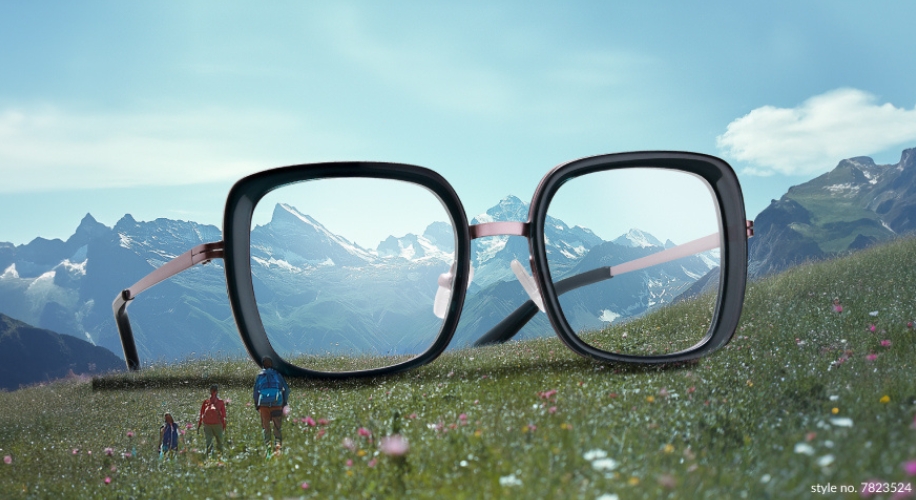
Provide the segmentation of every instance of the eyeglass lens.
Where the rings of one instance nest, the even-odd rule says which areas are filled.
[[[272,348],[287,361],[303,368],[327,372],[353,371],[391,366],[413,358],[427,350],[439,336],[443,321],[433,313],[440,275],[448,273],[454,261],[456,236],[449,214],[435,194],[418,184],[386,179],[335,178],[305,181],[278,187],[259,201],[252,218],[250,262],[258,311]]]
[[[700,177],[682,171],[648,168],[626,168],[588,174],[569,180],[560,187],[548,206],[545,235],[550,276],[557,285],[562,313],[570,328],[585,343],[603,351],[638,356],[669,354],[687,349],[701,342],[707,334],[717,301],[721,247],[719,209],[709,185]],[[609,266],[609,278],[564,292],[561,280]],[[673,260],[648,257],[674,247],[679,249],[667,253],[687,254]],[[626,263],[648,258],[650,265],[636,270]]]

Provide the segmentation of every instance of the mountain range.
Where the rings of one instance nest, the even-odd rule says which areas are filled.
[[[293,207],[282,203],[275,205],[270,222],[252,229],[252,272],[260,313],[268,331],[284,332],[288,325],[309,322],[309,335],[271,335],[271,341],[279,351],[315,352],[329,345],[362,350],[374,342],[378,350],[395,354],[425,348],[430,329],[437,330],[431,306],[439,275],[449,270],[454,243],[451,228],[445,222],[433,222],[422,233],[387,237],[374,249],[364,249]],[[164,219],[140,223],[128,215],[109,228],[87,214],[67,241],[38,238],[25,245],[0,244],[0,311],[37,327],[68,334],[119,353],[122,349],[110,305],[116,293],[193,246],[222,239],[220,230],[214,226]],[[129,309],[141,359],[168,361],[204,353],[236,356],[244,353],[226,297],[221,260],[206,266],[197,266],[148,290]],[[527,265],[529,252],[525,238],[499,236],[473,240],[472,264],[476,271],[453,347],[470,345],[528,298],[508,265],[515,259]],[[548,216],[545,232],[552,273],[560,277],[581,272],[583,265],[610,265],[658,251],[663,244],[654,236],[635,229],[611,241],[604,241],[591,231]],[[614,281],[639,287],[642,292],[601,298],[606,308],[577,310],[575,315],[582,324],[597,326],[615,318],[640,314],[656,303],[668,302],[712,267],[715,259],[692,257],[683,262]],[[470,222],[525,220],[529,205],[512,195]],[[552,333],[545,317],[540,314],[521,331],[519,339]],[[399,283],[397,301],[381,288],[387,283]],[[344,277],[357,287],[341,288]]]
[[[314,338],[271,338],[285,349],[308,350],[351,327],[365,332],[366,338],[345,338],[357,349],[379,330],[401,332],[382,348],[391,353],[409,351],[421,343],[417,332],[435,321],[429,310],[439,274],[448,269],[454,244],[449,225],[434,221],[421,234],[391,235],[371,250],[359,246],[294,207],[278,203],[269,222],[252,230],[252,260],[255,291],[268,330],[307,317],[320,325]],[[191,247],[223,238],[218,227],[166,219],[140,223],[127,214],[111,228],[86,215],[67,241],[38,238],[24,245],[0,244],[0,312],[36,327],[69,335],[120,354],[121,346],[110,305],[116,293]],[[864,156],[841,161],[834,170],[791,189],[755,217],[756,236],[749,241],[749,274],[756,279],[803,262],[857,250],[916,230],[916,149],[907,149],[895,165],[878,165]],[[148,290],[129,309],[142,361],[168,361],[201,354],[235,356],[245,354],[226,297],[222,260],[197,266]],[[590,328],[642,313],[655,306],[695,294],[717,280],[715,255],[701,255],[674,265],[664,265],[614,279],[631,287],[626,293],[572,291],[568,296],[577,306],[563,312],[579,325]],[[452,346],[468,346],[528,299],[508,265],[514,259],[527,266],[529,252],[525,238],[498,236],[472,241],[472,264],[476,271]],[[635,228],[606,242],[588,229],[550,217],[544,227],[553,276],[561,277],[647,255],[675,243]],[[527,220],[528,204],[509,195],[470,223]],[[397,308],[371,284],[395,280],[406,284]],[[544,315],[538,314],[516,338],[529,338],[552,333]],[[343,276],[364,280],[365,286],[343,292],[333,286]],[[308,274],[308,282],[294,283],[288,280],[290,270]]]

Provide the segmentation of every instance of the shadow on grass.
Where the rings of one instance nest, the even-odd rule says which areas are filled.
[[[482,376],[508,378],[514,377],[521,378],[543,374],[576,376],[615,375],[668,372],[691,369],[697,362],[687,362],[657,365],[639,365],[604,363],[583,358],[561,359],[528,359],[524,358],[470,366],[457,367],[450,363],[433,363],[416,369],[387,376],[343,379],[325,378],[304,379],[290,378],[287,383],[294,389],[354,390],[397,382],[425,383],[445,378],[468,379]],[[206,390],[212,384],[219,384],[222,388],[241,389],[251,389],[256,373],[227,375],[215,374],[161,372],[158,370],[154,372],[117,373],[92,378],[92,390],[135,390],[184,388]]]

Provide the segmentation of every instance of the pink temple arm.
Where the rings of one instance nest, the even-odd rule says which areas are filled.
[[[128,315],[126,309],[130,301],[147,289],[197,264],[205,264],[216,258],[223,258],[224,252],[224,243],[220,241],[198,245],[171,260],[153,271],[130,287],[120,292],[113,302],[112,306],[121,339],[125,357],[125,361],[129,370],[139,370],[140,366],[139,358]]]

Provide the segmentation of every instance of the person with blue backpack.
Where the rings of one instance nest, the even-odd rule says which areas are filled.
[[[282,437],[281,428],[284,415],[284,409],[288,404],[290,390],[283,376],[273,368],[273,362],[271,357],[265,355],[262,360],[262,369],[258,374],[255,381],[253,393],[254,404],[260,415],[264,440],[269,452],[272,448],[275,454],[279,454],[282,447]],[[271,423],[273,427],[273,435],[275,444],[271,438]]]
[[[164,417],[164,423],[160,428],[160,436],[159,445],[160,459],[167,459],[172,458],[178,449],[179,443],[179,429],[178,425],[174,420],[170,412],[165,412]]]

